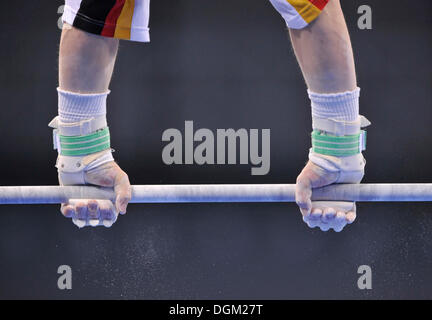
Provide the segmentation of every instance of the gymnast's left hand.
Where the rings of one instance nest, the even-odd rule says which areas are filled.
[[[131,198],[131,188],[128,176],[118,165],[115,161],[111,161],[89,170],[84,173],[85,182],[92,185],[106,187],[112,187],[116,195],[115,203],[109,200],[100,200],[92,199],[78,200],[70,199],[68,202],[61,205],[61,212],[66,217],[72,218],[73,223],[80,228],[87,226],[100,226],[111,227],[117,219],[119,213],[126,214],[127,205]]]
[[[356,206],[354,202],[331,201],[311,201],[312,189],[338,183],[360,183],[364,175],[365,161],[361,153],[352,157],[340,158],[313,154],[312,158],[316,160],[317,164],[312,161],[308,162],[298,177],[296,185],[296,202],[299,207],[303,217],[303,221],[311,228],[319,227],[323,231],[333,230],[339,233],[347,225],[353,223],[356,218]]]

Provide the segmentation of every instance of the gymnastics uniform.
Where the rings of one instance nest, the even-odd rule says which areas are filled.
[[[150,42],[149,29],[150,0],[66,0],[62,20],[67,23],[77,28],[90,33],[108,37],[144,42]],[[269,0],[284,19],[289,28],[300,29],[305,27],[319,16],[329,0]]]

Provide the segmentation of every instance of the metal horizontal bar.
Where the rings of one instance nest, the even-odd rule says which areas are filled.
[[[219,202],[295,202],[295,184],[215,184],[213,185],[138,185],[132,186],[132,198],[131,203],[179,203],[208,202],[212,203]],[[423,184],[340,184],[314,189],[312,199],[318,200],[358,201],[365,202],[397,202],[432,201],[432,182]],[[67,202],[68,199],[114,199],[114,192],[110,189],[88,186],[6,186],[0,188],[0,204],[51,204]]]

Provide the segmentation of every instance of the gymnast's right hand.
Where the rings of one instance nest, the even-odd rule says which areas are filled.
[[[76,172],[67,172],[63,166],[62,156],[59,156],[57,163],[59,174],[59,181],[61,185],[77,185],[82,184],[113,188],[116,196],[115,203],[109,200],[85,199],[70,199],[68,202],[61,205],[61,211],[64,216],[72,219],[73,223],[80,228],[87,226],[100,226],[111,227],[117,219],[119,213],[125,215],[127,206],[131,198],[131,186],[127,174],[120,168],[116,162],[112,161],[111,150],[97,154],[94,154],[83,158],[71,169]],[[70,156],[66,164],[71,162]],[[75,168],[82,170],[74,170]]]

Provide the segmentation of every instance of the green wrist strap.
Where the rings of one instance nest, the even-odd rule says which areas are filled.
[[[314,130],[312,133],[312,150],[314,153],[326,155],[339,157],[352,156],[360,153],[366,149],[366,130],[361,130],[359,134],[354,135],[338,136],[327,134],[321,131]]]
[[[55,146],[57,147],[59,154],[66,156],[83,156],[98,152],[103,151],[110,148],[110,137],[109,128],[107,127],[91,134],[80,136],[69,136],[57,135],[55,142]]]

